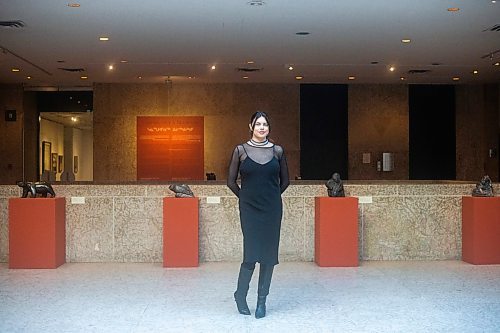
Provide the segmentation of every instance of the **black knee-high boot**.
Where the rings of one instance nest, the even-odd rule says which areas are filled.
[[[257,305],[255,313],[255,316],[257,319],[265,317],[266,313],[266,298],[269,293],[269,290],[271,282],[274,266],[270,265],[261,264],[260,269],[258,287],[258,296]]]
[[[248,292],[249,286],[255,266],[255,264],[242,263],[240,267],[239,277],[238,278],[237,289],[234,294],[234,298],[239,312],[244,315],[249,315],[251,314],[246,301],[246,297]]]

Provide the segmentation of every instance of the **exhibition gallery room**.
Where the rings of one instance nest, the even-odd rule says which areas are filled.
[[[500,0],[322,0],[300,1],[270,0],[145,0],[0,0],[0,333],[91,332],[406,332],[500,332]]]

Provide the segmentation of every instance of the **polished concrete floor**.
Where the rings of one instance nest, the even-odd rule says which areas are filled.
[[[232,297],[239,267],[239,263],[202,263],[199,268],[181,269],[165,269],[159,264],[112,264],[78,263],[66,264],[54,270],[9,270],[7,264],[0,264],[0,332],[191,332],[449,332],[500,332],[500,265],[475,266],[458,261],[362,262],[358,268],[319,268],[314,263],[300,262],[285,262],[277,266],[267,303],[268,315],[261,319],[238,314]],[[248,298],[252,314],[255,309],[257,269]]]

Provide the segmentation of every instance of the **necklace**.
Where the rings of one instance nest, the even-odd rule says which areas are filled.
[[[265,141],[261,142],[256,141],[252,139],[250,141],[252,145],[257,146],[263,146],[267,145],[269,141],[268,140],[267,138]]]

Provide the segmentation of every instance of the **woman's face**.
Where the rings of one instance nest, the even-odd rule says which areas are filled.
[[[260,142],[265,141],[267,137],[269,134],[269,126],[265,118],[261,116],[255,121],[255,125],[253,129],[252,135],[252,139]],[[252,124],[249,124],[250,130],[252,130]]]

